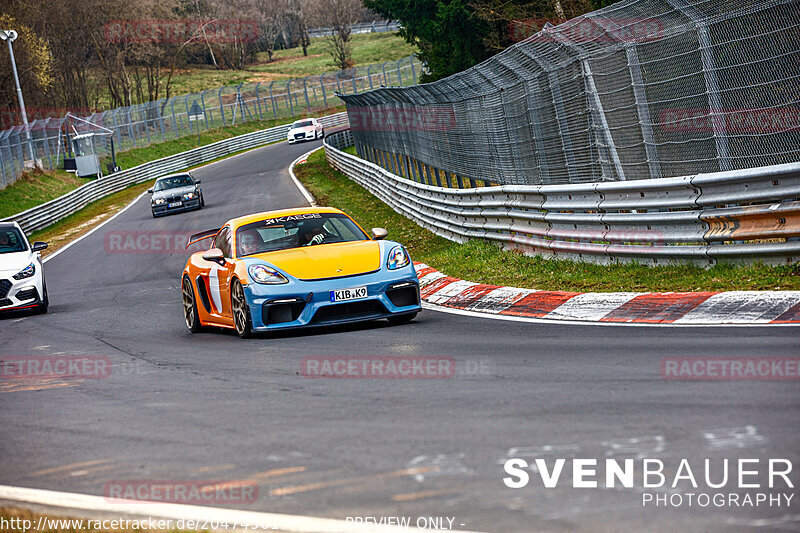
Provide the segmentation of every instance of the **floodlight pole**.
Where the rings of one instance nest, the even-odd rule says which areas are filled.
[[[0,39],[7,41],[8,45],[13,74],[20,107],[21,115],[23,121],[30,158],[33,160],[34,156],[29,127],[28,119],[18,75],[12,43],[18,37],[18,33],[13,30],[0,30]]]

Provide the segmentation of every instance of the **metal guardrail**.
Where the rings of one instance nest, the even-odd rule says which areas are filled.
[[[327,161],[397,211],[440,236],[460,243],[475,238],[488,239],[525,254],[603,263],[634,260],[649,264],[663,264],[679,260],[708,266],[718,262],[761,262],[773,264],[793,263],[800,259],[800,174],[800,162],[759,168],[628,182],[603,182],[557,185],[509,185],[460,189],[436,185],[432,175],[420,182],[417,173],[407,177],[394,174],[376,164],[342,151],[353,144],[353,134],[347,130],[328,136],[325,141]]]
[[[352,34],[379,33],[392,32],[399,31],[400,27],[399,22],[393,21],[376,21],[372,22],[357,23],[350,26]],[[309,37],[314,38],[323,37],[331,34],[333,30],[327,27],[320,27],[318,28],[313,28],[308,30]]]
[[[184,170],[234,153],[285,139],[290,125],[287,124],[238,136],[152,161],[107,176],[82,186],[60,197],[2,220],[15,221],[28,233],[44,228],[81,209],[90,203],[112,193],[120,191],[132,185]],[[344,125],[348,122],[346,113],[340,113],[320,118],[322,125],[327,128]]]

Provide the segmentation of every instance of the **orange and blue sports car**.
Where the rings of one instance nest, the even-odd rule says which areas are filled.
[[[248,337],[255,332],[387,318],[392,324],[411,321],[421,309],[418,281],[409,254],[401,244],[386,240],[387,230],[373,227],[370,235],[339,209],[313,207],[259,213],[229,220],[223,227],[191,235],[187,246],[213,237],[210,249],[192,254],[183,272],[181,282],[185,322],[191,331],[196,332],[207,326],[235,329],[240,337]]]

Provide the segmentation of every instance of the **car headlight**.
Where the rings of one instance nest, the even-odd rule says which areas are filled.
[[[255,282],[262,284],[281,284],[288,283],[288,281],[282,274],[268,266],[256,264],[249,267],[248,270],[251,277]]]
[[[20,280],[31,277],[35,274],[36,269],[34,263],[32,263],[12,277],[16,280]]]
[[[165,203],[166,200],[163,198],[158,198],[153,200],[153,205],[159,205]]]
[[[185,199],[187,200],[195,198],[195,196],[196,196],[194,192],[190,192],[183,195],[183,199]]]
[[[388,256],[387,265],[388,269],[392,270],[396,269],[401,268],[409,264],[410,258],[407,252],[402,246],[398,245],[391,249]]]

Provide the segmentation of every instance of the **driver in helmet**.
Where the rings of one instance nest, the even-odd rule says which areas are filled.
[[[326,237],[326,232],[324,228],[325,220],[323,219],[311,219],[303,222],[298,233],[299,237],[300,246],[309,246],[323,243]]]

